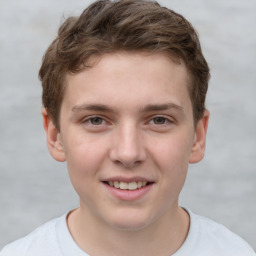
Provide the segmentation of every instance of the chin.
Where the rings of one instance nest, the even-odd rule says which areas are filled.
[[[115,215],[115,216],[111,222],[111,226],[115,229],[125,231],[136,231],[141,230],[149,226],[153,223],[153,221],[152,217],[146,215],[138,212],[136,213],[130,213],[129,214],[128,212],[124,214],[124,213],[118,216]]]

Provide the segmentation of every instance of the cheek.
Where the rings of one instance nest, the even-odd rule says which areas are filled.
[[[189,159],[192,145],[192,139],[188,136],[182,136],[178,134],[174,134],[174,135],[166,137],[161,138],[161,140],[156,140],[152,142],[153,147],[151,151],[151,153],[155,161],[156,162],[160,165],[164,166],[168,169],[169,168],[174,169],[188,166]]]
[[[106,154],[106,148],[103,148],[104,142],[99,143],[98,141],[85,136],[81,136],[77,137],[73,136],[65,145],[65,152],[69,174],[72,182],[75,187],[82,185],[86,183],[90,183],[95,180],[103,162]]]
[[[166,191],[165,195],[170,195],[170,194],[174,195],[178,195],[184,184],[186,178],[191,147],[191,140],[187,138],[177,136],[173,137],[166,138],[161,141],[155,142],[154,152],[151,153],[153,157],[154,165],[156,165],[159,171],[159,175],[162,177],[163,187]]]

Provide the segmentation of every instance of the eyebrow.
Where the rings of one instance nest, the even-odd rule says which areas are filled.
[[[165,104],[155,104],[151,105],[151,104],[146,106],[143,110],[145,112],[163,111],[166,110],[173,109],[184,112],[184,108],[182,106],[172,103],[169,103]]]
[[[111,108],[103,104],[83,104],[81,105],[77,105],[72,108],[73,113],[74,112],[87,111],[92,111],[109,112],[117,112],[115,111]]]
[[[72,112],[89,111],[94,111],[105,112],[116,113],[117,111],[111,108],[106,105],[102,104],[80,104],[82,105],[77,105],[72,108]],[[172,103],[168,103],[166,104],[151,104],[147,105],[143,108],[142,109],[143,112],[147,112],[162,111],[166,110],[173,109],[183,112],[184,112],[184,108],[182,106]]]

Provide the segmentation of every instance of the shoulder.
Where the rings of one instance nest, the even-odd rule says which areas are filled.
[[[194,255],[213,255],[224,256],[228,255],[237,256],[256,256],[255,252],[253,250],[244,240],[221,224],[217,223],[216,222],[205,217],[201,216],[195,214],[188,210],[190,217],[190,230],[186,241],[185,242],[189,248],[193,247],[193,251],[198,251],[198,254]]]
[[[55,255],[57,256],[62,255],[57,252],[59,251],[56,234],[56,223],[65,217],[65,214],[63,216],[52,220],[42,225],[26,236],[15,241],[5,246],[0,253],[0,256],[36,256]]]

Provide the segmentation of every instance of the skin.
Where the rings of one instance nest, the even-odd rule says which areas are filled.
[[[204,116],[195,126],[193,119],[192,106],[188,90],[188,73],[184,64],[175,62],[163,54],[130,53],[120,52],[104,55],[97,59],[91,59],[93,67],[76,74],[68,74],[66,78],[66,87],[60,113],[60,132],[55,127],[47,115],[47,111],[43,108],[44,126],[47,135],[48,147],[51,154],[57,161],[66,161],[71,181],[80,198],[80,208],[70,213],[68,219],[68,226],[74,239],[81,249],[92,255],[169,255],[175,252],[183,243],[187,235],[189,227],[189,217],[185,210],[178,206],[178,198],[185,181],[189,163],[196,163],[203,158],[205,147],[205,140],[209,114],[206,110]],[[150,181],[149,189],[141,196],[135,199],[129,200],[118,197],[110,191],[106,181],[119,179],[130,180],[143,180]]]

